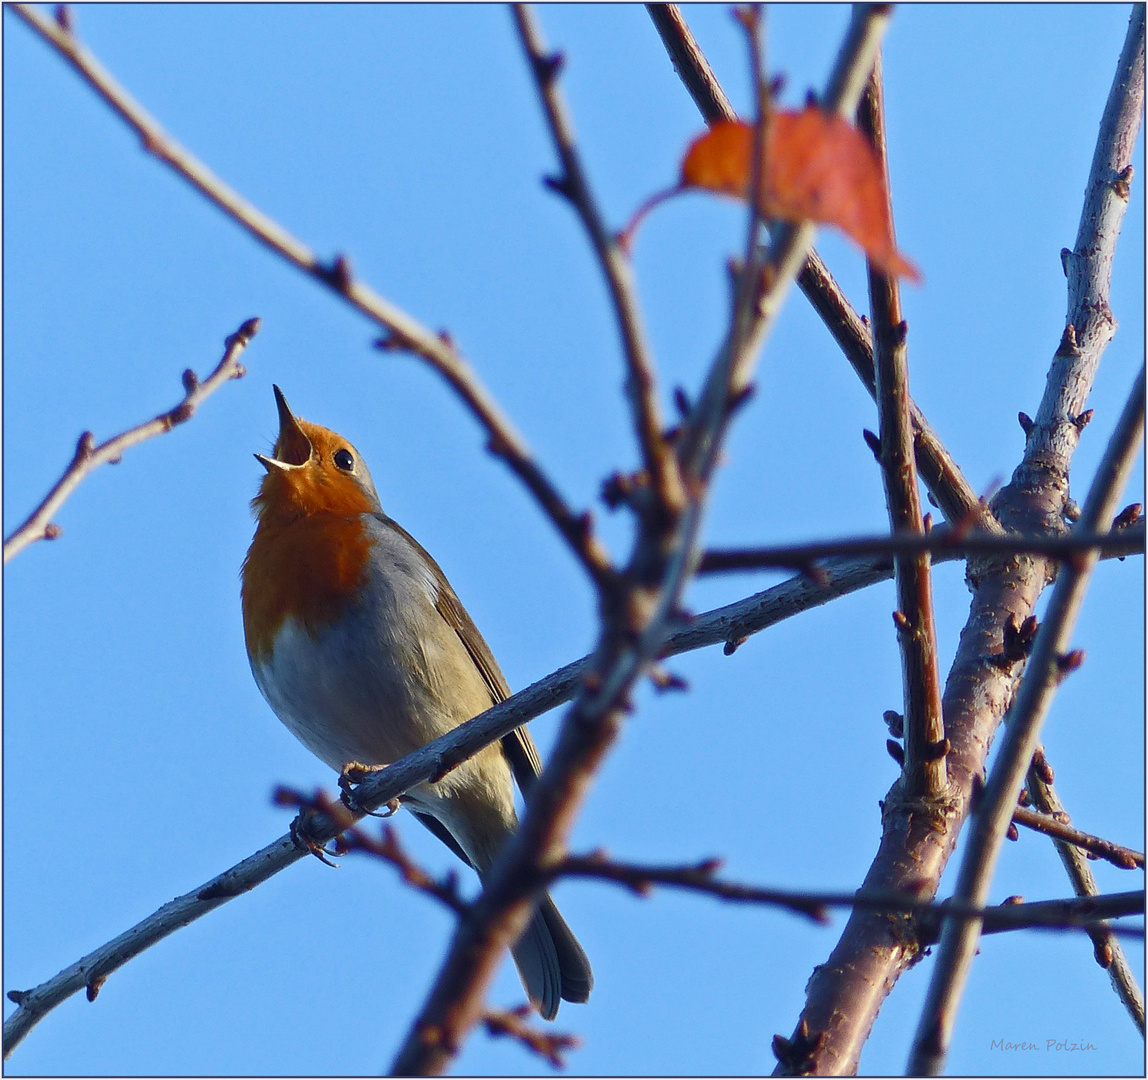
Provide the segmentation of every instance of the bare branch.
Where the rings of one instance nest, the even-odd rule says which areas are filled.
[[[973,905],[985,903],[997,857],[1039,738],[1040,729],[1065,670],[1071,632],[1096,561],[1095,553],[1082,555],[1062,567],[1014,705],[967,842],[954,895]],[[937,1075],[943,1068],[961,995],[977,945],[980,928],[976,920],[946,923],[910,1059],[910,1072],[916,1075]],[[1145,378],[1143,367],[1137,378],[1085,502],[1077,528],[1083,531],[1101,529],[1115,517],[1119,495],[1134,465],[1143,433]]]
[[[29,545],[40,539],[55,539],[63,531],[50,520],[80,483],[101,464],[118,462],[126,449],[148,439],[167,432],[190,419],[203,401],[227,381],[244,376],[246,370],[237,360],[259,329],[260,319],[254,318],[246,320],[226,341],[223,357],[207,379],[201,382],[190,368],[181,376],[186,394],[177,405],[153,418],[118,435],[97,446],[91,432],[84,432],[80,438],[72,461],[60,479],[28,519],[4,541],[3,556],[5,563]]]
[[[97,983],[157,942],[256,886],[309,854],[288,833],[200,886],[166,904],[139,923],[33,989],[18,993],[20,1006],[4,1023],[3,1037],[6,1057],[38,1022],[64,1000],[89,986],[89,977]],[[572,699],[582,689],[593,659],[588,655],[561,668],[386,769],[374,773],[355,789],[355,802],[365,812],[384,806],[416,785],[439,776],[528,721]],[[795,615],[892,576],[892,562],[871,558],[829,561],[824,586],[799,576],[745,599],[699,615],[667,641],[662,655],[670,656],[725,642],[727,653],[750,636]],[[320,845],[334,839],[340,832],[340,822],[312,820],[307,834]],[[943,553],[938,559],[957,557]]]
[[[608,552],[593,532],[589,515],[572,510],[534,457],[529,447],[448,336],[430,331],[354,276],[349,258],[340,254],[327,264],[287,231],[236,192],[177,142],[127,93],[70,31],[27,4],[12,4],[12,9],[70,63],[98,94],[139,136],[144,150],[163,162],[266,247],[328,288],[387,333],[378,346],[386,351],[405,350],[419,357],[447,381],[486,432],[489,450],[504,461],[525,485],[596,583],[609,582],[614,572]]]
[[[905,711],[904,775],[909,796],[940,797],[947,785],[945,732],[941,712],[941,691],[929,556],[924,552],[914,555],[901,554],[894,557],[898,607],[894,617],[901,654]],[[907,325],[903,320],[897,278],[884,275],[867,259],[874,340],[882,471],[892,532],[924,534],[909,408]],[[888,220],[894,222],[889,184],[880,55],[876,58],[858,113],[860,125],[877,152],[883,176]]]
[[[1112,986],[1142,1036],[1145,1030],[1145,1007],[1144,996],[1122,947],[1107,927],[1096,927],[1090,933],[1097,962],[1107,972]],[[1054,774],[1041,746],[1037,748],[1029,767],[1026,785],[1032,804],[1047,815],[1056,815],[1052,820],[1063,819],[1065,828],[1076,833],[1067,824],[1069,818],[1053,785]],[[1077,896],[1092,896],[1098,893],[1096,880],[1077,841],[1067,842],[1067,837],[1055,838],[1056,849]],[[1115,847],[1114,856],[1132,856],[1132,862],[1144,867],[1144,855]],[[1101,857],[1109,858],[1107,850],[1094,852]]]
[[[811,249],[796,282],[814,307],[873,397],[876,393],[872,340],[868,327],[848,301],[816,252]],[[677,72],[707,123],[736,119],[735,112],[676,4],[647,4],[647,9]],[[918,469],[949,522],[975,520],[985,529],[996,529],[996,521],[982,512],[977,496],[917,406],[910,399],[909,406],[913,426]]]
[[[582,221],[597,256],[612,299],[628,370],[626,387],[644,465],[661,512],[673,518],[683,509],[685,497],[677,460],[663,433],[664,425],[659,409],[655,374],[635,292],[631,266],[620,242],[608,231],[592,193],[576,147],[571,121],[557,83],[564,58],[548,51],[534,16],[526,5],[516,4],[512,8],[517,30],[525,49],[562,168],[561,177],[548,179],[550,186],[570,201]]]
[[[980,908],[950,900],[938,904],[921,900],[909,894],[890,892],[826,892],[764,888],[714,878],[723,861],[714,857],[686,866],[659,866],[619,863],[596,851],[588,856],[568,856],[550,869],[548,879],[569,876],[607,881],[624,886],[640,897],[648,895],[656,885],[670,886],[728,901],[779,907],[825,925],[829,920],[825,909],[836,907],[911,915],[918,921],[921,938],[927,943],[937,940],[943,918],[981,919],[996,932],[1038,928],[1089,928],[1106,919],[1141,914],[1145,911],[1144,893],[1137,891],[1090,897],[1023,903],[1017,898],[998,906]]]
[[[743,549],[710,549],[703,554],[698,570],[698,574],[767,569],[798,569],[816,576],[819,560],[834,556],[894,556],[901,554],[932,553],[935,562],[980,555],[1038,554],[1061,560],[1072,558],[1077,553],[1094,548],[1107,558],[1145,554],[1145,520],[1140,519],[1125,528],[1095,535],[1060,534],[1047,536],[974,532],[962,535],[961,531],[942,526],[925,534],[905,533],[822,541],[796,545]]]
[[[604,598],[602,628],[585,688],[563,721],[555,750],[532,790],[524,818],[490,870],[471,916],[459,927],[436,983],[391,1068],[399,1074],[432,1074],[445,1068],[483,1012],[483,998],[502,952],[523,932],[531,915],[541,874],[565,853],[566,840],[595,773],[620,733],[632,688],[664,648],[677,612],[681,592],[692,571],[694,548],[703,513],[706,483],[729,419],[730,407],[746,386],[757,354],[793,277],[803,263],[812,228],[786,229],[771,258],[770,283],[757,304],[756,326],[745,339],[733,329],[706,379],[706,389],[690,417],[677,452],[686,474],[687,506],[675,530],[666,530],[663,523],[644,518],[625,572],[626,588]],[[839,107],[856,108],[847,95],[855,87],[859,94],[888,17],[884,10],[868,8],[857,11],[834,70],[834,84],[843,87]]]
[[[1012,816],[1013,823],[1062,841],[1069,845],[1079,848],[1122,869],[1145,868],[1145,854],[1080,830],[1048,812],[1039,812],[1018,806]]]
[[[578,1036],[570,1034],[541,1030],[526,1022],[532,1011],[528,1003],[511,1010],[487,1009],[481,1020],[490,1037],[510,1037],[535,1054],[543,1058],[554,1068],[564,1068],[566,1064],[564,1054],[567,1050],[578,1049],[582,1043]]]
[[[335,839],[334,855],[362,852],[389,863],[398,870],[404,883],[439,902],[460,917],[469,909],[469,905],[460,895],[457,875],[452,870],[442,879],[436,878],[416,863],[402,845],[394,828],[388,823],[383,824],[378,839],[355,825],[356,815],[343,801],[329,797],[319,788],[310,796],[286,786],[279,786],[272,798],[276,805],[298,808],[302,816],[295,833],[303,832],[306,841],[307,824],[316,817],[330,821],[339,831]],[[399,808],[396,800],[393,809]]]
[[[951,793],[923,817],[897,782],[883,800],[883,837],[865,880],[868,886],[919,891],[924,898],[933,896],[955,845],[994,734],[1015,693],[1024,655],[1011,664],[985,663],[985,657],[1000,655],[1008,626],[1016,632],[1027,623],[1054,568],[1045,558],[972,558],[965,574],[974,598],[945,687],[942,709],[951,750],[947,760]],[[853,1073],[879,1007],[900,976],[920,956],[920,944],[868,913],[854,911],[827,962],[816,967],[807,985],[807,1000],[792,1037],[809,1051],[800,1066],[814,1072]],[[1024,460],[990,506],[996,518],[1008,530],[1030,535],[1063,530],[1068,466],[1075,441],[1061,440],[1047,456],[1032,454],[1035,444],[1030,436]],[[1074,416],[1078,415],[1096,368],[1097,356],[1079,354],[1072,365],[1053,364],[1063,379],[1050,378],[1045,389],[1045,402],[1061,401],[1063,385],[1073,385]],[[1127,46],[1105,114],[1138,119],[1142,104],[1142,80],[1125,79],[1129,67]],[[1102,124],[1098,148],[1108,145],[1114,125],[1107,118]],[[1094,259],[1102,256],[1087,243],[1077,247]],[[1116,234],[1108,231],[1106,243],[1114,243]],[[778,1072],[792,1071],[782,1060]]]

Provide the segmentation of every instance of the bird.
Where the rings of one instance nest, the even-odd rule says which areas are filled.
[[[257,527],[241,569],[241,603],[247,652],[255,682],[277,717],[311,752],[343,776],[357,766],[371,768],[393,763],[510,696],[511,690],[490,649],[437,563],[407,531],[384,513],[365,461],[353,445],[335,432],[294,416],[280,388],[274,385],[280,428],[271,455],[254,454],[265,471],[252,505]],[[515,780],[526,798],[542,764],[529,732],[518,729],[480,751],[435,783],[422,783],[401,797],[402,805],[483,879],[517,825],[513,788]],[[512,955],[532,1006],[548,1021],[556,1016],[560,1000],[586,1002],[594,982],[588,958],[548,894],[544,894]]]

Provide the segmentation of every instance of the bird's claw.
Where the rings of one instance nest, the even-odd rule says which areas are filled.
[[[340,865],[336,863],[329,857],[337,853],[326,848],[325,844],[317,840],[310,832],[315,816],[315,811],[304,808],[292,822],[290,828],[290,835],[296,846],[304,848],[326,865],[336,868]]]
[[[385,810],[373,811],[365,809],[356,798],[354,787],[363,782],[373,773],[387,767],[383,765],[366,765],[353,761],[345,764],[340,773],[338,784],[343,804],[356,813],[382,818],[389,818],[399,809],[400,803],[398,797],[387,802]]]

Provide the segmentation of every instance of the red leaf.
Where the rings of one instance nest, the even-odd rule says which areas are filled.
[[[793,221],[810,220],[839,227],[864,249],[870,260],[885,273],[921,281],[917,268],[896,250],[880,161],[868,140],[845,120],[811,105],[800,112],[776,111],[770,116],[761,199],[764,216]],[[742,121],[720,121],[690,145],[681,165],[682,187],[696,187],[748,200],[754,130]]]

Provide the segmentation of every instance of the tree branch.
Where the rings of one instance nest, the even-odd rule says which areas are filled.
[[[994,907],[978,907],[949,900],[939,904],[920,900],[906,893],[850,892],[823,892],[766,888],[714,878],[723,861],[714,857],[689,865],[660,866],[617,862],[608,858],[602,851],[585,856],[568,856],[551,868],[546,879],[552,881],[560,877],[578,877],[620,884],[639,896],[646,896],[658,885],[673,887],[732,902],[775,906],[825,925],[829,921],[826,909],[834,907],[907,914],[919,921],[922,939],[937,940],[943,918],[982,919],[991,932],[1039,928],[1060,929],[1089,928],[1105,919],[1142,914],[1146,908],[1142,891],[1025,903],[1015,899]]]
[[[176,406],[96,446],[92,432],[84,432],[79,439],[72,461],[60,479],[28,519],[4,540],[3,557],[5,563],[36,540],[57,538],[63,530],[50,520],[80,483],[101,464],[118,462],[126,449],[155,436],[165,433],[190,419],[203,401],[227,381],[244,376],[245,368],[237,361],[258,330],[261,320],[253,318],[244,322],[235,333],[226,338],[223,358],[205,381],[200,382],[193,370],[187,368],[182,377],[186,395]]]
[[[1054,693],[1068,668],[1070,638],[1097,556],[1085,553],[1062,567],[1007,724],[1002,744],[975,815],[961,865],[955,896],[967,903],[984,905],[997,859]],[[977,919],[945,924],[922,1016],[917,1029],[909,1069],[912,1075],[938,1075],[944,1066],[960,999],[977,946],[980,929]],[[1134,465],[1143,433],[1145,378],[1143,367],[1137,378],[1089,492],[1076,528],[1083,530],[1101,529],[1115,517],[1119,495]]]
[[[1077,829],[1053,814],[1066,814],[1062,811],[1047,810],[1039,812],[1018,806],[1013,814],[1013,823],[1047,835],[1068,845],[1081,849],[1122,869],[1145,869],[1145,854]]]
[[[567,837],[596,772],[620,732],[633,686],[663,649],[676,614],[681,591],[692,570],[692,555],[703,512],[707,477],[729,418],[729,406],[748,382],[753,363],[791,279],[803,262],[812,228],[790,229],[773,250],[769,287],[758,302],[756,324],[744,339],[734,327],[707,377],[706,389],[692,413],[677,450],[687,477],[687,506],[674,531],[644,517],[624,577],[626,587],[613,596],[603,595],[602,628],[585,688],[563,721],[555,750],[532,790],[523,820],[496,860],[470,918],[459,926],[437,981],[391,1068],[399,1074],[439,1073],[448,1064],[483,1011],[483,997],[502,953],[526,928],[545,869],[564,856]],[[842,86],[842,107],[854,108],[888,15],[882,10],[868,8],[858,12],[834,70],[833,85]],[[689,453],[682,449],[690,434],[697,441]]]
[[[1097,927],[1090,931],[1096,962],[1107,971],[1112,986],[1142,1036],[1145,1030],[1145,1007],[1144,996],[1121,945],[1107,928]],[[1038,747],[1029,766],[1026,784],[1031,802],[1045,814],[1061,816],[1066,823],[1069,819],[1053,785],[1054,775],[1042,748]],[[1089,840],[1099,840],[1082,834],[1087,839],[1083,844],[1066,836],[1055,838],[1056,849],[1077,896],[1091,896],[1099,893],[1095,878],[1081,849]],[[1133,864],[1144,868],[1144,855],[1098,841],[1107,847],[1094,853],[1115,862],[1124,859],[1118,865],[1128,865],[1128,856]],[[1061,827],[1070,833],[1077,833],[1066,824]]]
[[[929,555],[923,552],[914,555],[898,554],[894,559],[898,606],[894,616],[901,655],[904,699],[904,775],[908,795],[937,799],[946,789],[945,743]],[[909,409],[907,325],[903,320],[897,278],[884,275],[867,259],[876,366],[877,401],[880,426],[880,458],[892,533],[924,534]],[[878,55],[858,111],[859,127],[869,138],[881,163],[888,220],[894,222],[888,172],[881,63]]]
[[[144,950],[235,897],[241,895],[308,855],[287,833],[259,851],[172,902],[32,990],[15,992],[21,1006],[5,1021],[3,1037],[6,1058],[37,1023],[61,1002],[89,985],[89,974],[99,982]],[[383,806],[417,784],[440,775],[521,725],[573,698],[590,668],[591,656],[586,656],[554,672],[414,754],[373,775],[355,790],[356,801],[366,812]],[[825,563],[825,582],[820,584],[801,574],[755,595],[692,617],[688,626],[670,637],[661,655],[669,657],[724,642],[728,654],[754,634],[832,600],[892,577],[892,560],[880,556],[830,559]],[[307,835],[320,844],[338,836],[337,822],[312,822]],[[935,555],[936,562],[955,560],[961,552],[942,550]]]
[[[940,526],[926,534],[904,533],[745,549],[709,549],[701,557],[698,574],[770,569],[797,569],[816,576],[819,562],[828,557],[913,555],[928,551],[936,562],[979,555],[1037,554],[1060,560],[1071,559],[1076,553],[1095,548],[1106,559],[1145,553],[1145,528],[1143,518],[1123,528],[1092,536],[1072,534],[1031,535],[974,532],[962,535],[961,530]]]
[[[562,176],[547,179],[548,186],[566,198],[578,213],[597,256],[613,304],[628,372],[626,390],[646,472],[661,512],[673,517],[682,511],[685,497],[677,461],[663,433],[664,427],[659,408],[655,373],[637,299],[630,262],[616,238],[607,230],[585,174],[575,142],[572,124],[557,82],[565,58],[547,50],[538,27],[528,7],[518,4],[511,6],[516,26],[532,72],[562,168]]]
[[[174,171],[267,248],[332,291],[387,333],[377,345],[386,351],[406,350],[422,359],[450,385],[488,435],[487,449],[504,461],[529,490],[589,575],[598,583],[608,582],[614,573],[608,551],[592,531],[589,513],[578,513],[569,506],[505,414],[446,333],[433,333],[354,276],[349,259],[341,254],[327,264],[281,226],[241,196],[165,132],[155,119],[125,91],[73,34],[28,4],[11,4],[10,8],[68,61],[106,103],[139,135],[143,148]]]
[[[868,327],[850,304],[815,250],[810,251],[796,282],[820,316],[871,395],[876,396],[872,340]],[[647,9],[680,78],[707,123],[736,119],[736,114],[676,4],[647,4]],[[925,483],[948,520],[953,523],[974,519],[986,529],[996,529],[996,522],[983,512],[976,495],[915,403],[908,402],[913,425],[917,464]]]
[[[1031,616],[1054,567],[1045,558],[984,558],[971,559],[965,575],[974,597],[943,695],[943,716],[951,749],[947,761],[951,793],[925,813],[906,797],[898,781],[883,800],[881,843],[866,877],[866,887],[916,891],[925,899],[933,896],[952,851],[997,728],[1015,693],[1021,663],[984,662],[1001,654],[1006,627],[1021,628]],[[850,1073],[856,1071],[861,1051],[881,1004],[902,973],[920,956],[920,943],[897,933],[883,921],[864,912],[853,912],[828,961],[815,969],[807,985],[807,1000],[791,1040],[808,1052],[780,1062],[777,1072]],[[1012,479],[990,504],[995,516],[1005,529],[1030,535],[1062,530],[1067,494],[1067,471],[1075,441],[1060,440],[1038,459],[1031,455],[1037,445],[1032,438]],[[1106,160],[1115,127],[1109,118],[1118,114],[1137,124],[1142,105],[1142,79],[1127,80],[1129,50],[1127,44],[1099,136],[1097,159]],[[1071,384],[1072,416],[1078,415],[1098,363],[1098,354],[1078,352],[1070,366],[1055,362],[1045,389],[1045,403],[1064,399],[1063,386]],[[1099,250],[1099,234],[1077,245],[1093,259],[1109,258],[1117,234],[1109,229],[1103,236],[1108,255]],[[1100,341],[1082,322],[1085,341]],[[1070,312],[1077,309],[1070,279]]]

